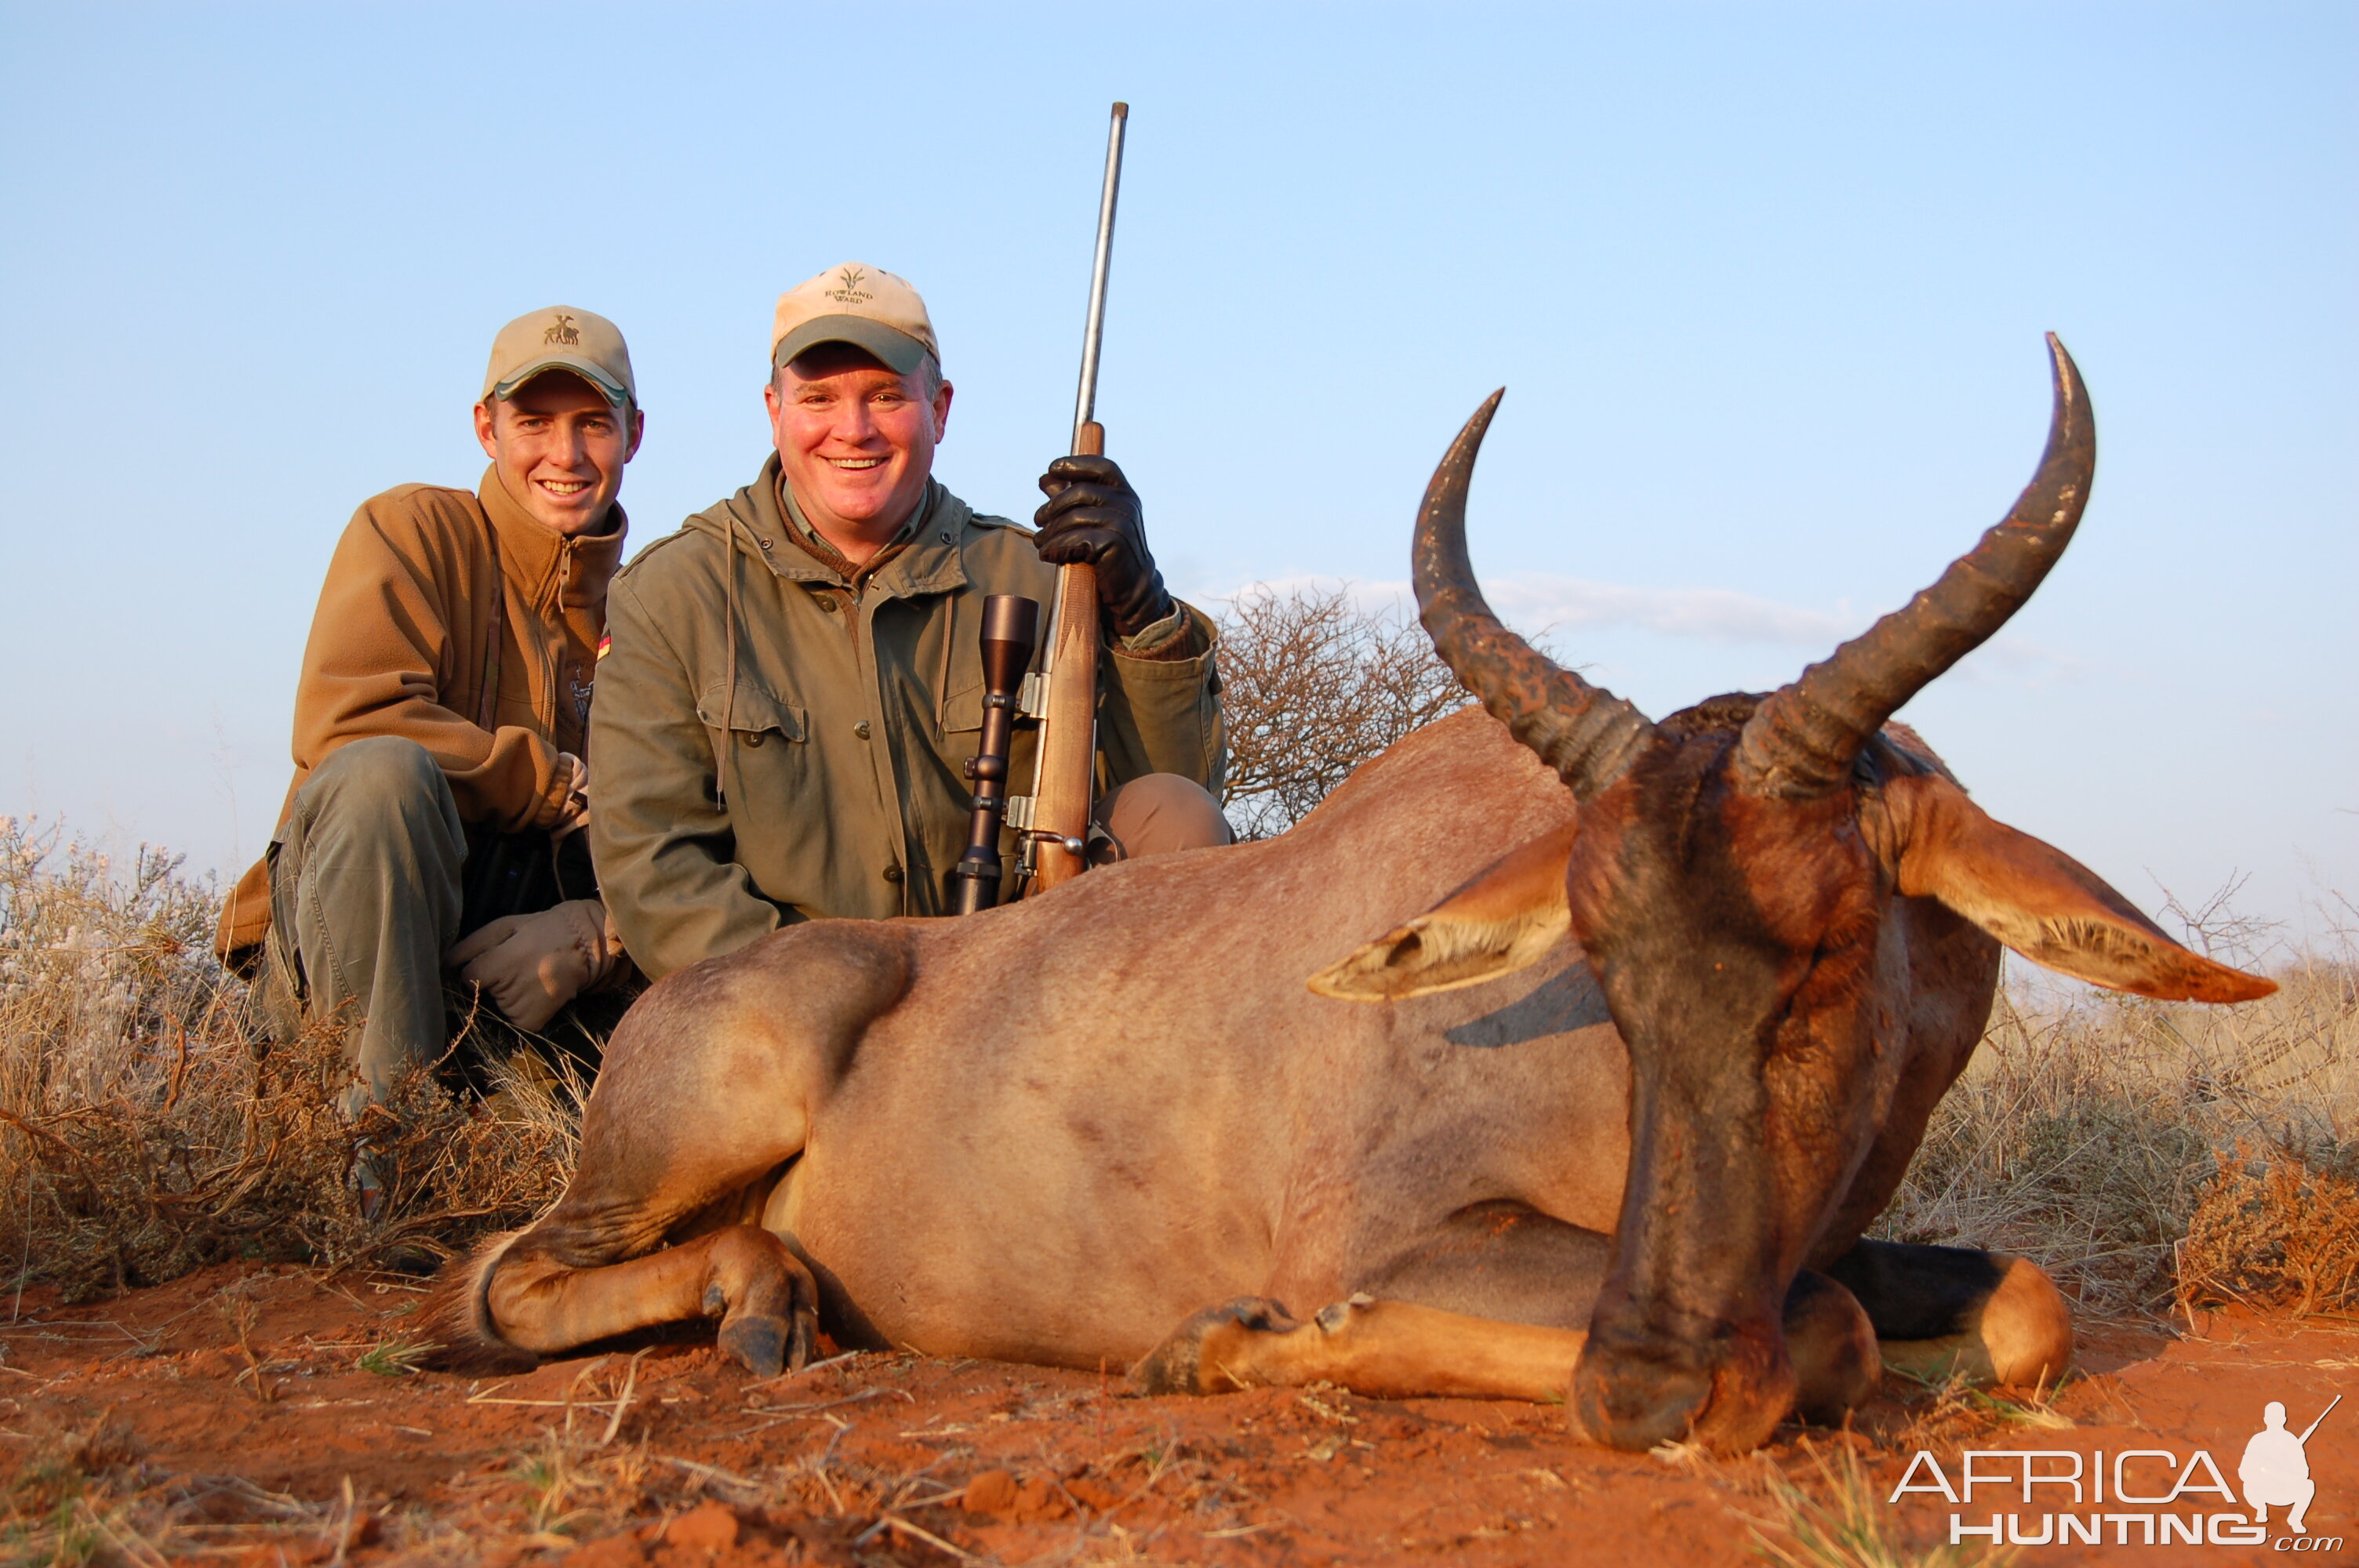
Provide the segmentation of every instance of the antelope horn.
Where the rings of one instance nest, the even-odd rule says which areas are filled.
[[[2008,515],[1904,609],[1889,614],[1763,702],[1744,728],[1734,764],[1739,786],[1756,795],[1802,799],[1829,793],[1843,784],[1860,747],[1908,699],[1998,630],[2033,593],[2071,540],[2085,506],[2093,473],[2096,440],[2085,385],[2060,340],[2047,334],[2053,367],[2055,408],[2042,461]]]
[[[1435,471],[1423,501],[1413,544],[1413,582],[1422,622],[1440,658],[1513,735],[1557,771],[1579,801],[1591,799],[1618,777],[1654,738],[1654,726],[1636,707],[1554,664],[1498,622],[1475,583],[1464,539],[1466,500],[1476,454],[1504,393],[1502,387],[1473,415]]]

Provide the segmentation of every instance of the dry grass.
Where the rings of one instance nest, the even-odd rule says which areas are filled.
[[[451,1097],[426,1072],[402,1086],[392,1106],[349,1125],[335,1108],[347,1076],[339,1042],[323,1029],[272,1044],[242,984],[215,963],[208,946],[215,904],[211,889],[182,876],[178,860],[143,849],[126,875],[84,847],[0,816],[0,1264],[21,1281],[54,1281],[72,1296],[168,1279],[211,1262],[240,1258],[349,1264],[417,1248],[434,1255],[486,1228],[524,1222],[556,1195],[571,1161],[579,1076],[495,1069],[506,1090],[489,1106]],[[364,1225],[346,1183],[357,1141],[380,1148],[396,1175],[384,1223]]]
[[[173,1475],[143,1463],[138,1442],[128,1428],[108,1414],[85,1426],[42,1433],[0,1494],[0,1561],[71,1568],[90,1563],[129,1564],[140,1568],[225,1556],[246,1562],[341,1563],[365,1543],[413,1548],[448,1544],[452,1527],[414,1511],[407,1518],[371,1506],[346,1481],[341,1497],[313,1503],[232,1475]],[[452,1563],[474,1560],[464,1547],[433,1555]]]
[[[1751,1520],[1754,1548],[1760,1556],[1785,1568],[1999,1568],[2018,1559],[2017,1552],[1973,1544],[1954,1546],[1918,1539],[1891,1510],[1849,1444],[1836,1444],[1833,1457],[1806,1441],[1801,1446],[1811,1466],[1798,1478],[1771,1464],[1761,1465],[1761,1483],[1777,1518]]]
[[[110,1538],[123,1513],[118,1497],[136,1477],[141,1451],[134,1435],[109,1414],[80,1428],[41,1433],[0,1494],[0,1554],[11,1561],[80,1564],[116,1543]]]
[[[2183,1285],[2299,1311],[2353,1303],[2359,1280],[2359,969],[2346,955],[2270,965],[2283,989],[2263,1001],[2226,1009],[2171,1004],[2017,979],[2000,1000],[1981,1050],[1936,1112],[1913,1167],[1878,1229],[1890,1238],[1981,1246],[2025,1254],[2049,1270],[2084,1310],[2099,1315],[2167,1314],[2179,1305]]]

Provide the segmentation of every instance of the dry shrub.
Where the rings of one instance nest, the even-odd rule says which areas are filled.
[[[1458,708],[1470,699],[1455,677],[1435,654],[1421,627],[1398,611],[1362,608],[1346,587],[1257,586],[1230,600],[1220,620],[1221,700],[1230,750],[1223,806],[1241,839],[1268,838],[1290,827],[1357,768],[1412,731]]]
[[[2347,958],[2309,958],[2276,969],[2277,995],[2236,1008],[2168,1004],[2016,975],[1999,1001],[1980,1050],[1932,1117],[1915,1162],[1875,1232],[1893,1239],[1986,1247],[2023,1254],[2048,1269],[2082,1308],[2100,1315],[2168,1313],[2179,1294],[2174,1263],[2201,1205],[2212,1204],[2205,1257],[2229,1257],[2238,1245],[2226,1233],[2254,1218],[2217,1184],[2244,1164],[2234,1152],[2241,1141],[2283,1152],[2315,1173],[2351,1174],[2359,1146],[2359,972]]]
[[[2297,1314],[2359,1308],[2359,1182],[2312,1167],[2296,1152],[2239,1141],[2199,1195],[2179,1258],[2180,1294],[2190,1305],[2229,1302],[2291,1309]]]
[[[215,900],[210,888],[184,877],[178,860],[143,848],[128,876],[116,876],[106,857],[0,816],[0,1268],[61,1286],[70,1297],[169,1279],[203,1264],[241,1258],[347,1263],[383,1259],[397,1249],[441,1253],[485,1228],[525,1222],[555,1196],[571,1164],[580,1078],[505,1068],[493,1105],[462,1103],[422,1071],[399,1087],[391,1105],[348,1125],[336,1105],[349,1076],[334,1033],[318,1028],[272,1045],[242,982],[223,971],[209,950]],[[364,1224],[347,1183],[358,1141],[368,1139],[394,1176],[382,1223]]]

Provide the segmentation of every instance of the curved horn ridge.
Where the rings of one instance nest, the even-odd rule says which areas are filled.
[[[1464,536],[1465,509],[1475,458],[1506,389],[1494,392],[1468,421],[1437,468],[1421,505],[1413,545],[1413,583],[1422,622],[1441,659],[1516,738],[1557,771],[1579,800],[1590,799],[1619,776],[1654,738],[1654,727],[1636,707],[1554,664],[1499,622],[1476,584]]]
[[[2008,514],[1930,587],[1763,702],[1743,730],[1736,764],[1741,784],[1753,794],[1799,799],[1827,793],[1843,784],[1860,747],[1908,700],[1996,632],[2029,599],[2071,539],[2088,499],[2094,469],[2094,427],[2084,384],[2070,354],[2053,332],[2047,334],[2055,392],[2050,427],[2042,460]]]

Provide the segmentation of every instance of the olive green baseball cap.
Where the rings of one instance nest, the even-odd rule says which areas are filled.
[[[590,383],[615,406],[636,406],[636,387],[628,351],[622,334],[611,320],[589,311],[560,305],[527,312],[504,326],[495,339],[484,386],[483,398],[506,397],[538,375],[556,369],[569,372]]]
[[[772,366],[782,368],[806,351],[821,343],[842,341],[866,351],[898,374],[909,374],[929,357],[940,366],[938,345],[925,304],[914,287],[898,276],[862,264],[847,262],[800,284],[780,297],[773,317]]]

